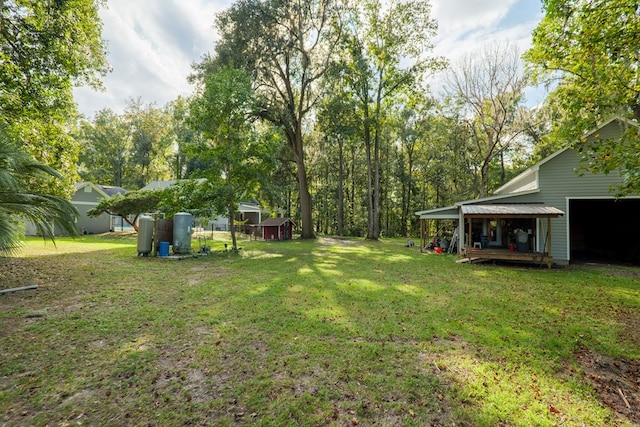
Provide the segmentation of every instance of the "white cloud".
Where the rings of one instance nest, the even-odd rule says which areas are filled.
[[[531,35],[533,30],[538,24],[542,17],[541,8],[541,2],[537,0],[432,0],[433,8],[432,12],[439,25],[438,34],[434,40],[434,49],[433,54],[447,58],[453,68],[465,56],[481,51],[488,45],[496,43],[503,45],[515,46],[522,53],[531,46]],[[444,73],[439,73],[430,80],[430,84],[435,94],[440,94],[444,78]],[[530,92],[534,98],[535,93]]]
[[[230,4],[230,0],[192,0],[188,1],[172,0],[137,1],[127,0],[110,0],[107,8],[103,9],[100,14],[103,21],[103,38],[107,41],[109,62],[114,70],[103,79],[106,92],[96,92],[88,88],[79,88],[74,91],[80,111],[89,117],[101,108],[110,108],[119,113],[124,108],[128,99],[141,97],[144,102],[153,102],[161,106],[180,95],[189,95],[192,89],[187,80],[193,62],[199,61],[204,54],[213,50],[217,36],[213,27],[215,15]]]
[[[109,0],[107,8],[100,11],[103,22],[103,36],[108,43],[109,61],[114,71],[104,78],[105,92],[96,92],[88,88],[78,88],[74,92],[80,111],[89,117],[102,108],[110,108],[117,112],[122,111],[128,99],[141,97],[144,102],[163,105],[180,95],[187,96],[193,91],[187,80],[193,62],[198,62],[205,53],[213,51],[217,36],[213,26],[216,14],[230,6],[234,0]],[[507,40],[525,50],[530,44],[531,32],[541,17],[539,0],[432,0],[433,15],[440,25],[433,54],[447,57],[453,63],[468,52],[478,51],[484,45],[495,40]]]
[[[432,12],[434,17],[438,21],[440,30],[439,34],[444,37],[458,36],[467,32],[479,29],[490,29],[495,27],[506,15],[509,9],[518,0],[434,0],[432,3]]]

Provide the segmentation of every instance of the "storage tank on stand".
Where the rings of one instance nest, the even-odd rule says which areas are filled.
[[[191,214],[182,212],[174,214],[173,223],[173,250],[174,254],[191,254],[191,239],[193,218]]]
[[[137,249],[138,256],[148,256],[152,249],[153,237],[154,221],[152,217],[143,215],[139,217],[138,224]]]

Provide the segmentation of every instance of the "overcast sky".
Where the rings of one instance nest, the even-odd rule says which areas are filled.
[[[103,35],[108,47],[108,59],[113,70],[103,80],[106,91],[98,92],[88,88],[75,89],[75,98],[81,113],[90,118],[100,109],[108,108],[121,113],[129,99],[139,97],[145,102],[162,106],[180,95],[189,96],[193,89],[186,79],[194,62],[199,62],[203,55],[213,50],[217,36],[213,28],[214,17],[218,12],[227,8],[232,4],[233,0],[108,0],[108,5],[100,12],[103,22]],[[530,45],[531,33],[542,17],[541,0],[431,0],[433,16],[439,23],[438,35],[435,40],[434,54],[448,57],[452,63],[465,54],[480,50],[483,45],[497,40],[518,46],[522,51]],[[533,105],[541,101],[543,96],[538,90],[528,93],[528,104]]]

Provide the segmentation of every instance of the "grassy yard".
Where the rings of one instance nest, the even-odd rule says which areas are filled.
[[[243,241],[240,255],[222,253],[223,240],[214,241],[211,256],[181,260],[136,257],[136,237],[85,236],[75,240],[59,239],[56,247],[41,240],[27,240],[19,257],[0,259],[0,289],[36,284],[38,289],[0,295],[0,425],[180,426],[184,425],[481,426],[630,426],[640,424],[640,268],[590,265],[551,269],[511,265],[459,265],[451,255],[423,254],[395,239],[376,242],[330,239],[268,243]]]

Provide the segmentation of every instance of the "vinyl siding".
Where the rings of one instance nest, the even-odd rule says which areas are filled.
[[[568,200],[572,198],[613,198],[610,188],[620,182],[619,174],[615,172],[608,175],[586,173],[582,175],[576,173],[579,166],[578,154],[573,150],[567,150],[550,161],[540,166],[539,180],[541,201],[547,205],[555,207],[564,211],[566,216],[551,220],[552,234],[552,244],[551,251],[554,259],[569,261],[569,228],[570,216]]]
[[[87,211],[97,206],[99,202],[105,196],[90,186],[85,186],[75,192],[71,199],[71,203],[75,206],[79,213],[79,216],[77,222],[78,231],[81,235],[85,231],[90,234],[97,234],[110,231],[111,227],[111,216],[105,213],[104,213],[97,218],[92,218],[87,215]],[[88,187],[91,191],[85,191]]]
[[[579,159],[575,150],[565,150],[546,162],[540,163],[538,172],[539,192],[523,195],[516,195],[500,200],[501,203],[541,203],[547,206],[552,206],[565,212],[564,216],[551,219],[551,253],[555,262],[564,263],[569,262],[569,226],[570,216],[568,200],[572,198],[614,198],[613,194],[608,190],[620,182],[619,174],[615,172],[608,175],[587,173],[583,175],[576,174],[579,164]],[[547,219],[541,219],[538,226],[546,229]]]

